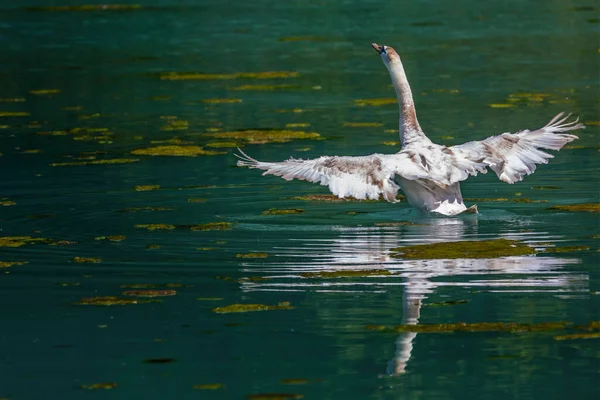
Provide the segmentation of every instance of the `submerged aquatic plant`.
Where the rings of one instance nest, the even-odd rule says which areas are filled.
[[[556,205],[549,208],[550,210],[565,211],[578,212],[576,211],[591,212],[600,212],[600,203],[582,203],[584,204],[561,205]]]
[[[221,139],[226,139],[237,140],[242,142],[246,142],[250,144],[279,143],[284,143],[296,140],[318,140],[323,138],[320,134],[313,132],[309,132],[289,130],[265,129],[250,129],[246,130],[232,131],[207,134],[205,136]]]

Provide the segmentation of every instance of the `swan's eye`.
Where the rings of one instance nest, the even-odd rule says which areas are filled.
[[[387,54],[386,51],[386,46],[382,46],[382,53]]]

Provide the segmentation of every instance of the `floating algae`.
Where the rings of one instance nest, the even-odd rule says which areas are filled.
[[[254,312],[261,311],[278,310],[282,310],[295,309],[289,302],[281,302],[276,305],[252,304],[234,304],[227,306],[214,308],[212,311],[216,313],[233,313]]]
[[[138,162],[140,160],[138,159],[117,158],[119,159],[112,159],[94,160],[90,161],[70,162],[66,162],[52,163],[49,165],[53,167],[62,166],[78,166],[93,165],[116,164],[121,164]]]
[[[136,228],[141,228],[146,229],[150,231],[161,230],[172,230],[176,228],[174,225],[166,224],[137,224],[133,226]]]
[[[313,272],[301,273],[300,276],[307,278],[353,278],[357,277],[380,276],[385,276],[392,275],[390,271],[383,269],[373,269],[369,270],[350,270],[328,271]]]
[[[23,265],[28,263],[28,261],[0,261],[0,268],[9,268],[16,265]]]
[[[244,100],[237,98],[215,98],[211,99],[203,99],[202,102],[208,104],[229,104],[240,103]]]
[[[281,209],[271,208],[262,212],[262,215],[283,215],[296,214],[300,214],[306,212],[302,209]]]
[[[233,224],[229,222],[212,222],[210,223],[199,224],[191,225],[186,225],[176,226],[179,228],[189,229],[192,231],[213,231],[232,230]]]
[[[536,253],[535,249],[515,240],[499,239],[486,241],[463,241],[442,243],[438,243],[400,247],[391,249],[390,257],[408,259],[445,259],[468,258],[497,258],[502,257],[531,255]]]
[[[588,339],[600,339],[600,332],[593,332],[595,333],[579,334],[572,334],[555,336],[554,339],[559,341],[564,340]]]
[[[567,211],[576,212],[580,211],[585,212],[600,212],[600,203],[584,203],[583,204],[561,205],[553,206],[549,208],[550,210]]]
[[[174,290],[128,290],[130,291],[125,291],[120,294],[127,296],[142,297],[158,297],[173,296],[178,293]]]
[[[374,99],[360,99],[354,100],[354,104],[358,106],[381,106],[393,104],[397,104],[398,100],[395,98],[378,98]]]
[[[0,111],[0,117],[25,117],[30,115],[30,113],[26,112],[18,112],[4,111]]]
[[[127,208],[117,211],[120,212],[132,212],[151,211],[171,211],[176,209],[171,207],[151,206],[144,206],[142,207],[135,207]]]
[[[291,385],[302,385],[310,383],[308,379],[298,378],[289,378],[287,379],[283,379],[279,382],[282,384]]]
[[[134,187],[135,191],[141,192],[142,191],[149,191],[156,190],[160,188],[160,185],[138,185]]]
[[[174,119],[167,119],[167,123],[168,124],[161,126],[160,130],[165,131],[172,131],[187,130],[189,127],[189,122],[185,120],[181,120],[173,118]]]
[[[6,199],[0,199],[0,206],[11,206],[16,205],[16,202]]]
[[[389,332],[404,333],[402,332],[425,333],[471,332],[538,332],[560,330],[570,327],[573,324],[566,322],[548,322],[535,324],[517,323],[492,322],[470,323],[458,322],[458,323],[425,324],[411,325],[401,325],[393,327],[389,327],[381,325],[367,325],[365,328],[370,331]]]
[[[201,155],[214,155],[227,154],[223,152],[212,151],[208,150],[204,150],[201,146],[191,146],[169,145],[164,146],[159,146],[147,148],[133,150],[131,153],[135,155],[162,156],[178,156],[193,157]]]
[[[108,240],[114,242],[118,242],[122,241],[126,239],[126,236],[122,235],[113,235],[111,236],[103,236],[95,237],[94,240]]]
[[[85,384],[81,385],[80,387],[84,389],[90,390],[105,389],[105,390],[112,389],[118,386],[118,384],[113,382],[103,382],[99,383],[96,383],[87,385]]]
[[[143,300],[128,298],[121,298],[114,296],[101,296],[97,297],[83,298],[73,304],[80,305],[84,305],[107,306],[120,305],[141,304],[146,303],[161,302],[161,300]]]
[[[51,95],[60,93],[62,91],[59,89],[40,89],[38,90],[30,90],[29,92],[30,94],[39,95]]]
[[[73,258],[74,262],[79,263],[99,263],[103,261],[99,258],[85,257],[79,257],[77,256]]]
[[[313,132],[310,133],[301,131],[269,129],[250,129],[244,130],[206,134],[206,136],[221,139],[227,139],[240,140],[252,144],[277,143],[285,143],[294,140],[318,140],[323,138],[320,134]]]
[[[267,253],[239,253],[241,254],[236,254],[236,258],[250,259],[265,258],[266,258],[270,255]]]
[[[195,385],[192,387],[193,389],[202,390],[216,390],[224,388],[224,385],[220,383],[213,383],[209,384],[203,384]]]
[[[590,249],[588,246],[565,246],[563,247],[553,247],[545,248],[545,252],[550,253],[561,253],[565,252],[582,251],[586,251]]]
[[[228,141],[230,142],[210,142],[205,145],[205,147],[214,148],[235,148],[240,146],[240,144],[239,143]]]
[[[0,237],[0,247],[20,247],[27,244],[42,243],[52,243],[52,241],[48,239],[42,238],[34,238],[30,236],[16,236],[12,237]]]

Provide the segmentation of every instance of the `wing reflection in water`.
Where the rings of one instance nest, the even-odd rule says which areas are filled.
[[[588,293],[588,276],[569,272],[561,268],[566,265],[580,263],[579,259],[542,256],[526,256],[485,259],[399,259],[390,257],[390,249],[405,245],[466,240],[491,240],[499,237],[479,234],[477,219],[439,218],[427,220],[427,225],[359,227],[336,227],[331,239],[289,239],[293,246],[275,248],[272,255],[282,257],[275,263],[244,263],[244,272],[266,274],[263,280],[241,280],[242,291],[380,292],[396,287],[402,288],[403,317],[401,323],[407,325],[418,325],[421,306],[436,288],[446,286],[456,286],[491,291],[546,292],[566,295]],[[400,334],[396,341],[396,352],[387,369],[388,375],[404,374],[411,356],[417,333],[407,332]],[[507,239],[520,240],[534,247],[544,247],[540,242],[551,242],[561,239],[546,233],[528,231],[499,235]],[[307,279],[307,274],[317,277],[324,272],[340,273],[339,278],[329,274],[329,279]],[[344,272],[351,276],[353,271],[358,272],[353,279],[344,279]],[[370,271],[385,271],[381,274],[369,275]],[[460,275],[461,279],[442,279]]]

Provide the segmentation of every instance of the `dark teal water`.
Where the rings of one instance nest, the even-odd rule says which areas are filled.
[[[587,1],[432,2],[336,1],[243,2],[239,1],[148,1],[131,10],[82,11],[34,7],[74,5],[78,2],[23,1],[17,6],[5,3],[0,14],[0,39],[3,44],[0,74],[0,237],[28,236],[48,240],[0,248],[0,262],[27,262],[0,269],[0,399],[62,398],[235,399],[254,394],[282,393],[308,399],[595,398],[600,394],[600,339],[575,339],[564,335],[598,333],[575,328],[600,320],[599,214],[550,210],[549,206],[600,202],[598,3]],[[194,157],[156,157],[130,154],[135,149],[180,142],[203,146],[215,140],[206,133],[251,129],[294,129],[320,133],[326,140],[245,145],[245,152],[264,160],[398,151],[384,142],[397,141],[397,106],[358,106],[354,100],[394,97],[386,70],[370,46],[371,41],[394,46],[401,55],[414,92],[420,123],[434,141],[452,144],[545,125],[558,111],[572,112],[588,125],[579,140],[522,182],[510,187],[489,174],[463,183],[464,197],[478,198],[479,216],[446,219],[421,215],[405,203],[363,202],[336,203],[293,200],[294,196],[327,193],[323,187],[260,176],[259,172],[236,168],[232,148],[218,149],[226,154]],[[539,250],[536,256],[485,259],[413,260],[390,258],[390,249],[405,245],[500,238],[519,240]],[[529,332],[398,333],[370,328],[449,323],[516,323],[533,325],[563,321],[573,326]],[[134,284],[178,293],[151,303],[104,306],[75,304],[85,297],[122,296]],[[295,308],[248,313],[219,314],[211,310],[233,304],[276,304],[287,301]],[[161,80],[167,71],[230,75],[230,79]],[[258,79],[230,74],[269,71],[297,71],[297,77]],[[193,231],[188,226],[214,222],[232,223],[230,231]],[[55,165],[125,158],[140,161],[120,164]],[[359,276],[324,278],[303,273],[354,271]],[[261,215],[270,208],[305,210],[299,215]],[[136,224],[170,224],[175,229],[149,231]],[[81,388],[98,383],[119,384],[111,390]],[[153,191],[135,191],[137,185],[160,185]],[[239,258],[246,253],[267,253],[267,258]],[[381,226],[377,223],[407,221],[415,225]],[[271,90],[243,85],[291,85]],[[208,99],[241,99],[231,103],[202,102]],[[218,389],[193,388],[204,384],[222,384]],[[99,259],[94,263],[75,262],[76,257]],[[124,235],[119,242],[98,238]],[[42,133],[67,130],[64,135]]]

